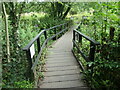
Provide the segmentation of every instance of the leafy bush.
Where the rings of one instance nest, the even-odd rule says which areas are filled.
[[[120,73],[120,63],[112,61],[111,59],[111,61],[98,59],[96,61],[92,62],[88,62],[87,65],[88,67],[89,65],[88,70],[87,69],[84,73],[84,75],[89,84],[92,88],[96,88],[100,89],[100,90],[104,88],[104,89],[111,90],[115,90],[119,88],[120,88],[119,84],[120,76],[119,77]]]
[[[6,57],[7,57],[6,54],[6,43],[4,42],[2,43],[2,47],[3,53],[2,51],[3,65],[3,87],[5,88],[9,88],[13,87],[18,88],[29,88],[33,87],[33,84],[35,83],[29,83],[29,81],[27,77],[28,62],[26,58],[26,53],[22,51],[22,48],[26,46],[41,30],[49,28],[53,26],[61,24],[67,21],[68,20],[59,20],[55,19],[52,17],[50,17],[46,15],[41,17],[37,17],[37,15],[32,15],[32,16],[25,18],[26,17],[22,18],[21,18],[17,34],[18,34],[18,42],[19,48],[17,49],[18,55],[17,53],[17,57],[12,57],[14,56],[14,52],[15,52],[13,48],[13,44],[15,44],[10,41],[12,40],[13,42],[14,38],[14,36],[13,38],[11,34],[12,32],[12,27],[10,25],[10,21],[9,24],[10,42],[10,47],[11,53],[10,51],[11,58],[11,62],[9,63],[7,62]],[[3,35],[2,36],[4,41],[6,41],[5,38],[5,32],[6,31],[2,30]],[[52,32],[54,35],[54,32],[52,31],[48,33],[47,33],[49,37]],[[42,44],[44,40],[42,39],[41,38],[41,44]],[[44,76],[40,73],[39,73],[42,78]],[[42,38],[44,37],[45,36],[41,37]]]
[[[90,14],[92,15],[84,15],[88,17],[85,17],[83,16],[79,30],[80,31],[84,34],[101,43],[100,47],[97,47],[96,53],[95,56],[95,60],[94,62],[84,62],[81,58],[79,59],[85,68],[85,66],[89,66],[87,67],[89,68],[84,71],[84,76],[91,87],[95,89],[100,89],[100,90],[104,89],[109,90],[116,90],[120,88],[119,84],[120,76],[120,55],[119,50],[120,52],[119,37],[120,36],[119,33],[120,33],[119,29],[119,12],[117,11],[118,7],[116,6],[120,6],[118,3],[88,3],[88,7],[86,11],[83,12],[90,12],[90,6],[93,10],[94,11]],[[85,55],[89,56],[88,54],[89,48],[89,43],[87,43],[83,38],[82,40],[82,44],[80,47],[80,48],[85,54]],[[79,52],[78,54],[76,50],[76,55],[80,57]],[[84,7],[86,7],[85,5]],[[87,63],[87,65],[85,64]]]
[[[4,83],[3,88],[33,88],[33,84],[28,81],[24,80],[22,81],[18,81],[14,82],[13,87],[9,86],[6,87],[6,85]],[[5,83],[5,80],[4,81]]]
[[[21,81],[17,82],[15,82],[14,85],[15,88],[33,88],[33,84],[28,81],[24,80],[23,81],[19,82]]]

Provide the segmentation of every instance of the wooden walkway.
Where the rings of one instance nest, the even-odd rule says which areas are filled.
[[[40,88],[66,88],[79,87],[86,88],[86,85],[84,83],[81,77],[82,77],[82,73],[80,73],[80,69],[78,64],[71,51],[72,47],[72,30],[71,30],[66,33],[52,45],[52,47],[48,49],[48,56],[47,54],[45,69],[46,67],[46,72],[44,72],[45,79],[44,77],[44,79],[40,85]],[[86,90],[88,89],[84,89]]]

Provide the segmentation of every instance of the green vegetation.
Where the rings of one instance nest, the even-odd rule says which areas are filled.
[[[120,88],[118,82],[120,78],[120,51],[119,53],[120,48],[120,44],[119,39],[120,41],[119,21],[119,12],[120,14],[119,7],[119,3],[109,2],[111,3],[106,2],[108,3],[83,3],[86,5],[82,7],[87,13],[83,15],[81,20],[80,25],[79,31],[80,31],[86,35],[99,42],[100,42],[100,45],[98,46],[97,47],[95,59],[93,62],[87,62],[82,58],[80,54],[77,53],[76,49],[74,49],[76,55],[79,59],[85,68],[89,68],[83,72],[86,80],[90,87],[100,89],[115,90],[119,88]],[[87,40],[83,39],[82,40],[82,45],[80,45],[80,49],[83,51],[86,56],[89,56],[90,44]],[[77,44],[79,44],[78,42]],[[89,67],[86,67],[87,66]]]
[[[2,16],[0,16],[0,20],[2,21],[3,25],[0,25],[0,30],[2,43],[2,65],[3,69],[2,72],[3,80],[2,87],[5,88],[32,88],[37,86],[37,84],[38,80],[42,80],[44,77],[44,72],[43,74],[44,69],[46,52],[47,52],[47,48],[44,48],[44,49],[41,56],[34,73],[35,75],[35,80],[34,82],[30,82],[30,81],[27,77],[28,64],[29,64],[26,57],[26,53],[21,49],[24,47],[40,32],[44,29],[47,29],[56,25],[62,24],[67,22],[69,22],[71,17],[71,22],[75,22],[72,24],[80,24],[79,31],[97,41],[100,42],[100,45],[96,47],[96,52],[95,59],[94,61],[86,62],[82,57],[77,51],[75,47],[74,49],[75,55],[76,55],[83,65],[85,67],[84,76],[90,87],[100,89],[115,90],[119,88],[120,88],[119,84],[120,76],[120,20],[120,2],[99,2],[101,3],[94,2],[78,3],[66,2],[62,2],[58,1],[60,2],[32,2],[28,3],[24,2],[20,3],[16,2],[15,3],[11,2],[2,3]],[[82,39],[82,44],[77,41],[77,43],[86,56],[89,56],[90,46],[90,42],[84,39]],[[55,35],[54,30],[50,30],[47,34],[49,36],[53,35],[54,33]],[[45,39],[44,35],[42,35],[40,39],[41,43],[42,45]],[[54,41],[50,41],[47,47],[53,42]],[[37,43],[35,43],[35,48],[37,48]],[[56,32],[60,31],[59,27]],[[37,52],[37,50],[34,51]]]
[[[34,3],[36,2],[26,3],[24,2],[20,3],[14,2],[16,3],[10,2],[2,3],[5,7],[1,9],[6,11],[6,16],[3,12],[2,15],[2,19],[3,25],[1,29],[2,31],[2,62],[3,70],[2,74],[3,78],[3,88],[29,88],[36,87],[36,84],[39,78],[41,79],[45,77],[44,76],[42,72],[43,69],[44,71],[44,67],[45,61],[44,61],[46,49],[46,47],[42,54],[35,71],[35,80],[34,82],[30,82],[28,78],[28,64],[29,64],[26,57],[26,52],[25,52],[21,49],[26,46],[41,30],[46,29],[47,29],[56,25],[62,24],[69,21],[69,19],[67,18],[65,18],[64,14],[63,14],[64,18],[53,17],[52,14],[49,9],[51,9],[51,4],[53,3]],[[5,20],[5,16],[8,21],[6,22],[8,25],[7,30],[8,28],[8,32],[5,31],[6,29],[4,22]],[[41,41],[41,46],[44,41],[45,40],[44,35],[40,37]],[[50,36],[55,32],[52,30],[47,33],[49,37]],[[66,10],[65,8],[62,13],[64,13],[66,12],[67,6],[65,6]],[[37,52],[36,47],[37,49],[36,42],[35,44],[35,52]],[[5,38],[7,33],[9,36],[9,38]],[[11,58],[7,58],[8,54],[9,53],[10,53],[9,56]],[[7,47],[10,51],[10,52],[7,51]],[[61,30],[57,29],[57,32]],[[9,46],[8,48],[7,44],[8,42]],[[9,39],[9,42],[8,40]],[[49,43],[48,44],[49,46]]]

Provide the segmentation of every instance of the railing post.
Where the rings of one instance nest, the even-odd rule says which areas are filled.
[[[54,34],[56,34],[56,28],[54,28]],[[56,36],[52,39],[55,40],[57,39],[57,36]]]
[[[40,47],[40,36],[37,40],[37,44],[38,52],[39,53],[41,48]]]
[[[75,31],[73,29],[73,39],[75,42]]]
[[[66,25],[67,30],[68,32],[68,28],[69,24],[67,22]]]
[[[96,48],[95,43],[94,45],[91,41],[90,45],[90,49],[89,58],[90,61],[94,61],[95,54],[95,50]]]
[[[73,29],[73,41],[75,41],[75,31]],[[74,44],[73,42],[73,49],[75,45]]]
[[[61,26],[62,30],[65,29],[64,25]],[[65,30],[64,32],[61,34],[64,34]]]
[[[64,30],[66,28],[66,24],[62,25]],[[65,33],[67,31],[62,32]]]
[[[47,39],[47,32],[45,30],[44,33],[45,39]]]
[[[83,44],[82,43],[82,37],[79,33],[79,43]]]
[[[26,51],[27,59],[29,64],[28,65],[27,76],[25,77],[29,78],[30,81],[33,81],[34,79],[34,74],[32,68],[31,70],[32,66],[32,62],[30,50],[31,49],[27,50]]]
[[[48,32],[44,31],[45,41],[47,38],[47,33]],[[47,46],[47,43],[46,44]]]
[[[63,26],[62,24],[62,29],[65,29],[66,28],[65,23]],[[61,34],[63,34],[67,31],[63,31],[63,33]]]
[[[95,54],[96,45],[91,42],[90,44],[90,48],[89,59],[90,61],[94,62]],[[91,76],[92,76],[94,71],[93,67],[94,69],[94,65],[91,65],[93,66],[87,68],[91,69],[91,73],[92,71]]]
[[[69,23],[67,23],[67,28],[69,28]]]
[[[80,24],[78,27],[79,30],[82,30],[80,28]]]
[[[67,21],[66,26],[68,29],[69,27],[69,23]]]

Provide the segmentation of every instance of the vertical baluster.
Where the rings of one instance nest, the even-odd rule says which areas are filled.
[[[82,37],[79,33],[79,43],[82,44]]]
[[[62,24],[60,27],[60,31],[64,30],[62,28]],[[60,35],[60,38],[63,34],[63,31]]]
[[[79,48],[82,48],[82,34],[81,36],[78,32],[78,36]],[[79,54],[79,51],[78,52]]]
[[[38,52],[39,53],[41,49],[40,42],[40,36],[37,40],[37,44]]]
[[[90,48],[89,59],[90,61],[94,62],[95,54],[96,45],[91,42],[90,44]],[[92,71],[91,76],[92,76],[94,71],[93,67],[95,66],[91,65],[89,68],[87,65],[87,68],[91,69],[91,73]]]
[[[80,26],[79,24],[78,29],[79,30],[81,31]]]
[[[75,30],[73,30],[73,39],[75,42]]]
[[[61,30],[60,26],[57,27],[59,33]],[[57,37],[60,38],[61,34],[58,34]]]
[[[67,28],[67,24],[68,23],[64,24],[64,30],[66,27]],[[66,32],[67,30],[67,29],[64,31]]]
[[[69,23],[67,23],[67,30],[69,27]]]
[[[32,66],[32,61],[31,56],[30,49],[26,51],[27,59],[29,64],[28,65],[27,76],[25,77],[29,78],[30,81],[33,81],[34,79],[34,74],[32,68],[31,70]]]
[[[61,27],[61,32],[63,29],[63,25],[59,26]],[[60,36],[62,36],[64,33],[64,31],[63,31]]]
[[[63,30],[64,29],[66,28],[65,24],[61,26],[63,26]],[[63,33],[65,33],[67,31],[65,30]]]
[[[65,29],[65,25],[66,24],[62,25],[62,30],[63,30]],[[64,34],[66,32],[64,30],[63,33],[61,34]]]
[[[56,28],[54,28],[54,36],[56,33]],[[52,39],[55,40],[57,39],[57,36],[56,36]]]
[[[45,41],[47,38],[47,33],[48,32],[44,31]],[[47,43],[46,44],[47,46]]]
[[[45,39],[47,39],[47,32],[45,30],[44,33]]]
[[[94,61],[95,54],[95,50],[96,48],[95,43],[94,45],[91,41],[90,45],[90,49],[89,58],[90,61]]]
[[[75,31],[73,29],[73,46],[74,48],[75,36]]]

